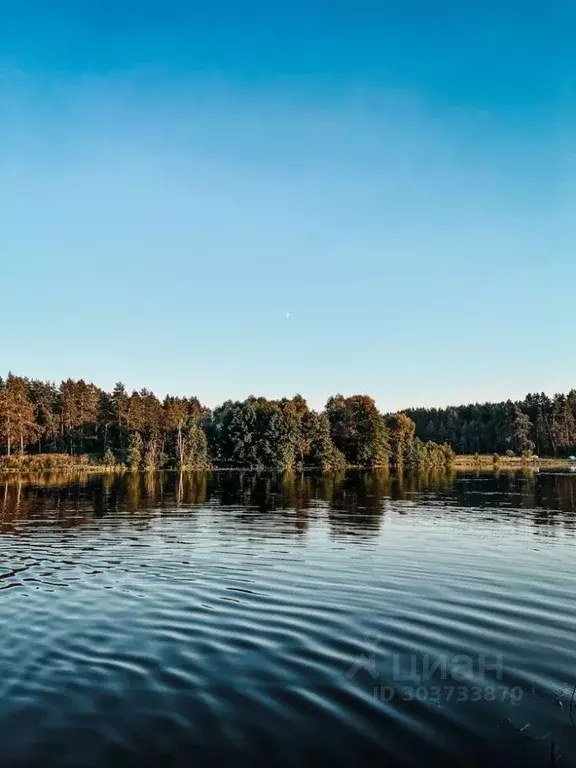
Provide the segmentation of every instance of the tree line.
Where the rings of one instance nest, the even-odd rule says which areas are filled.
[[[307,466],[337,471],[347,466],[413,468],[445,467],[451,465],[454,453],[449,445],[421,439],[416,433],[416,423],[405,414],[384,415],[379,412],[372,398],[366,395],[330,396],[323,411],[311,410],[302,395],[274,400],[251,396],[242,401],[228,401],[211,410],[202,405],[196,397],[176,397],[167,395],[161,402],[151,390],[128,391],[120,382],[109,392],[83,380],[68,379],[59,384],[7,374],[6,379],[0,379],[0,447],[6,456],[40,454],[88,455],[93,460],[109,466],[118,464],[133,470],[181,469],[206,469],[211,467],[266,468],[284,470]]]
[[[567,394],[556,394],[552,399],[543,393],[528,394],[523,401],[473,404],[444,408],[425,408],[407,409],[406,414],[416,424],[416,434],[422,439],[448,443],[457,454],[513,453],[517,455],[537,454],[542,457],[558,457],[576,453],[576,390],[572,390]]]

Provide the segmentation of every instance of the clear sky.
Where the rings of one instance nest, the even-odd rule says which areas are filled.
[[[319,407],[330,393],[372,393],[382,410],[522,396],[532,390],[560,391],[576,386],[576,251],[576,3],[572,0],[436,0],[177,1],[173,0],[0,0],[0,150],[1,370],[43,378],[83,377],[107,388],[120,379],[130,388],[198,395],[207,405],[253,393],[273,397],[301,393]]]

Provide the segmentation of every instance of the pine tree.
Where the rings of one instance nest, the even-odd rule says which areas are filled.
[[[528,416],[520,410],[518,405],[509,401],[506,405],[505,410],[499,430],[499,441],[498,446],[501,453],[510,450],[519,455],[534,451],[535,443],[529,438],[532,431],[532,424]]]
[[[4,386],[0,391],[0,432],[7,448],[7,455],[11,455],[14,445],[17,444],[21,453],[24,453],[25,446],[39,435],[39,430],[35,420],[35,414],[33,405],[28,398],[27,383],[25,379],[9,374]]]

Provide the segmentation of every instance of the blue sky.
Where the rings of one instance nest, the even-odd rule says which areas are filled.
[[[370,392],[383,410],[522,396],[529,390],[559,391],[576,386],[574,315],[576,167],[576,4],[570,0],[553,2],[303,1],[280,2],[70,1],[0,0],[0,186],[2,322],[2,369],[44,378],[85,377],[107,388],[120,378],[131,388],[150,387],[158,393],[193,393],[209,404],[254,393],[272,397],[302,393],[317,407],[332,393]]]

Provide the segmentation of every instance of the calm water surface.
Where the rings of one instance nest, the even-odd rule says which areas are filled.
[[[576,474],[458,476],[401,480],[378,474],[281,476],[219,473],[211,475],[14,479],[0,481],[0,766],[104,766],[329,765],[576,765],[576,702],[570,703],[576,680]]]

